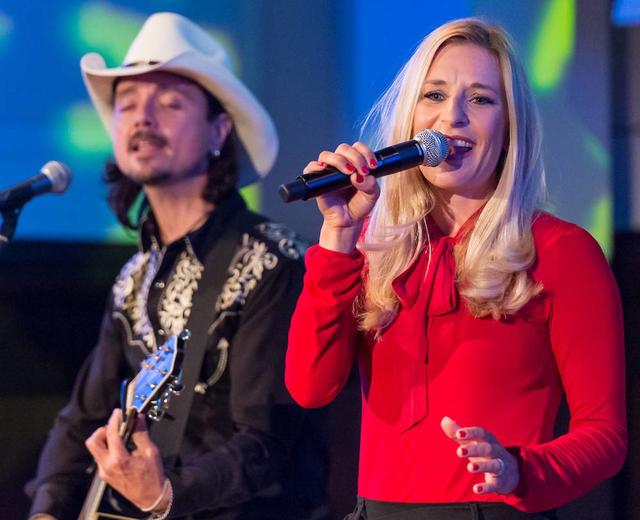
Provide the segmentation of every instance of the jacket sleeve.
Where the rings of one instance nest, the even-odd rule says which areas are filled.
[[[296,401],[304,407],[318,407],[326,405],[336,397],[348,379],[361,337],[353,312],[354,302],[361,290],[361,273],[364,261],[360,252],[345,254],[331,251],[318,246],[314,246],[307,251],[304,287],[292,318],[286,362],[285,380],[288,390]]]
[[[26,485],[26,492],[32,499],[31,516],[40,513],[47,513],[57,518],[74,518],[80,509],[92,477],[87,470],[92,466],[92,459],[83,442],[99,427],[105,423],[113,409],[119,405],[118,391],[121,380],[126,377],[121,355],[120,339],[112,321],[110,312],[106,312],[101,327],[98,343],[82,366],[75,382],[70,401],[58,414],[40,456],[36,477]]]
[[[521,465],[521,483],[509,500],[511,504],[522,510],[537,511],[558,507],[585,493],[601,481],[612,476],[620,470],[625,457],[627,440],[624,372],[624,346],[621,302],[615,280],[604,256],[595,240],[579,227],[573,227],[553,243],[545,253],[549,257],[541,259],[550,267],[549,283],[544,285],[551,297],[550,339],[569,408],[570,420],[568,432],[550,442],[534,446],[521,446],[517,450]]]
[[[171,518],[199,511],[235,506],[251,499],[276,493],[281,483],[280,476],[286,472],[290,457],[307,412],[298,407],[291,399],[284,386],[284,361],[287,333],[291,314],[302,285],[303,263],[280,257],[278,266],[272,270],[266,270],[244,305],[236,332],[231,341],[229,364],[228,368],[231,382],[229,407],[234,430],[229,439],[217,448],[203,453],[169,474],[174,490],[174,504],[171,510]]]

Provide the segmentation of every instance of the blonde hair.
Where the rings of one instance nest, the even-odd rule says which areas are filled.
[[[366,118],[362,132],[374,126],[374,145],[383,146],[412,139],[414,113],[426,74],[437,52],[445,45],[455,42],[473,43],[490,51],[498,58],[506,100],[508,147],[506,153],[498,162],[498,185],[480,214],[472,231],[456,246],[457,284],[461,296],[475,317],[491,316],[495,319],[516,312],[542,289],[529,278],[527,271],[535,261],[535,249],[531,229],[533,218],[546,193],[539,118],[524,70],[517,57],[511,40],[503,29],[479,19],[468,18],[453,21],[439,27],[426,37]],[[392,281],[414,261],[429,242],[426,217],[435,205],[435,195],[417,167],[383,179],[380,197],[373,211],[361,247],[367,258],[367,272],[363,294],[357,305],[361,328],[365,330],[381,330],[393,320],[398,310],[399,302],[392,288]]]

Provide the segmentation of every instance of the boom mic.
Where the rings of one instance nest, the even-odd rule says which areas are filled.
[[[371,175],[377,178],[421,165],[435,167],[447,158],[449,145],[446,137],[440,132],[429,129],[425,129],[414,136],[412,140],[400,143],[374,152],[378,166],[371,170]],[[279,189],[279,194],[284,203],[302,199],[305,200],[334,191],[351,187],[350,176],[338,171],[333,167],[328,167],[321,170],[301,175],[293,182],[281,185]]]
[[[63,163],[56,161],[49,161],[41,168],[40,173],[12,187],[0,192],[0,211],[10,210],[19,208],[35,196],[49,192],[54,193],[63,193],[68,187],[71,181],[72,176],[70,168]]]

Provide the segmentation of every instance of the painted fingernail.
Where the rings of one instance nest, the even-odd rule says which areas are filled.
[[[346,165],[346,169],[351,172],[355,171],[355,168],[352,164],[348,163]]]
[[[460,452],[461,456],[467,456],[468,454],[468,450],[465,448],[460,448]]]
[[[476,493],[482,493],[483,489],[483,486],[481,485],[477,485],[475,488]]]
[[[326,163],[325,163],[321,161],[317,161],[318,166],[322,167],[326,166]]]
[[[376,160],[375,159],[371,159],[369,163],[370,165],[370,167],[375,168],[377,165],[378,164]]]
[[[361,167],[361,172],[365,174],[366,174],[370,171],[369,170],[366,166],[362,166],[364,167]]]
[[[362,183],[364,181],[364,177],[362,175],[358,174],[356,174],[356,182],[358,183]]]
[[[464,439],[465,437],[466,439],[467,434],[466,432],[462,430],[458,430],[456,434],[458,438]]]
[[[473,463],[471,466],[472,471],[476,472],[480,469],[479,468],[478,464]]]

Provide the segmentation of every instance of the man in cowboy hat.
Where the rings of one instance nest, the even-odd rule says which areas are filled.
[[[37,475],[27,488],[33,499],[32,518],[76,519],[88,487],[93,456],[100,478],[110,486],[104,499],[119,511],[142,511],[153,518],[252,519],[324,518],[326,460],[317,417],[294,406],[283,385],[283,366],[289,317],[301,286],[303,246],[289,230],[249,211],[236,190],[238,183],[266,175],[275,161],[278,145],[276,132],[267,112],[231,71],[226,53],[215,39],[181,15],[159,12],[145,22],[120,67],[108,68],[98,54],[88,54],[81,59],[82,73],[92,100],[112,138],[116,162],[108,164],[105,175],[110,187],[109,201],[122,224],[140,230],[140,249],[121,270],[113,289],[97,345],[78,376],[70,403],[60,412],[40,458]],[[195,393],[184,390],[192,399],[179,440],[174,439],[180,411],[169,421],[161,421],[149,431],[139,416],[130,447],[121,440],[122,413],[118,409],[119,380],[135,375],[144,359],[158,352],[166,339],[187,328],[194,334],[187,343],[184,363],[194,359],[197,341],[202,341],[203,359],[194,371]],[[141,196],[143,210],[132,220],[132,206]],[[241,173],[239,154],[249,159]],[[178,446],[175,452],[164,453],[166,446]]]

